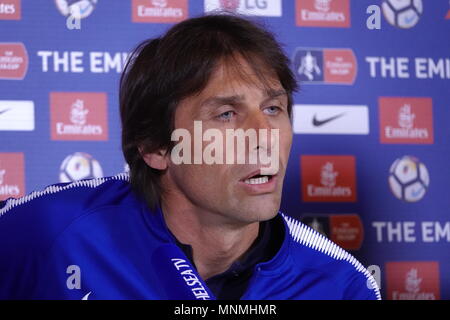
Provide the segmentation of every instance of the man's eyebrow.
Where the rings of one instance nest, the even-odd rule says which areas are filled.
[[[211,106],[227,104],[235,104],[244,100],[246,96],[240,95],[234,95],[232,96],[215,96],[208,98],[201,103],[201,106]]]
[[[243,95],[235,95],[231,96],[215,96],[208,98],[201,103],[201,106],[211,106],[229,104],[235,104],[244,100],[245,100],[245,96]],[[287,92],[283,89],[277,90],[271,89],[269,89],[265,91],[267,97],[266,101],[280,96],[285,95],[287,96]]]
[[[271,99],[279,96],[286,95],[286,96],[288,95],[286,91],[287,90],[281,89],[277,90],[271,89],[267,89],[266,92],[267,97]]]

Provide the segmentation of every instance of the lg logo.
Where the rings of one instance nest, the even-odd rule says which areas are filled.
[[[268,5],[266,0],[245,0],[243,3],[243,7],[246,9],[256,9],[254,8],[261,9],[266,9]],[[237,0],[219,0],[220,4],[222,8],[229,10],[236,10],[239,6],[241,1]]]

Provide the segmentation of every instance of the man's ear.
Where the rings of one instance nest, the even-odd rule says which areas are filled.
[[[167,151],[166,149],[160,149],[154,152],[149,152],[145,153],[142,147],[139,147],[139,152],[144,160],[148,166],[154,169],[161,170],[166,170],[168,166]]]

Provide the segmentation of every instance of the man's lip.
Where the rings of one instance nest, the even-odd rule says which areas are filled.
[[[240,181],[238,184],[243,187],[246,192],[252,195],[256,195],[272,193],[276,190],[278,183],[277,179],[278,181],[277,175],[273,175],[267,182],[260,184],[251,184],[247,183],[244,181]]]
[[[240,181],[244,181],[251,178],[252,177],[258,175],[262,175],[261,173],[261,169],[262,168],[258,169],[252,172],[245,177],[240,180]],[[272,173],[274,174],[264,174],[268,176],[274,176],[278,174],[276,173]]]

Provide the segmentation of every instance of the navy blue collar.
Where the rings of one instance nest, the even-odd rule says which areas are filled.
[[[258,235],[249,249],[240,259],[236,261],[224,272],[210,278],[205,281],[208,287],[218,299],[227,299],[225,300],[239,299],[244,293],[248,286],[249,281],[257,264],[270,261],[276,255],[280,248],[284,239],[284,226],[280,219],[280,215],[268,221],[260,222]],[[181,243],[174,237],[177,245],[184,253],[194,267],[196,267],[193,260],[192,249],[190,245]]]
[[[276,270],[277,273],[281,272],[286,267],[285,263],[291,243],[288,225],[280,212],[277,216],[270,220],[260,224],[260,231],[257,238],[248,251],[240,260],[235,262],[228,270],[205,281],[207,286],[215,295],[217,299],[239,299],[244,296],[250,280],[256,269],[258,273],[267,274],[271,274]],[[176,244],[187,258],[191,261],[192,266],[195,268],[192,257],[192,248],[188,245],[181,244],[173,235],[166,225],[162,211],[159,207],[153,211],[149,210],[146,205],[142,201],[142,215],[148,226],[148,230],[163,243]]]

